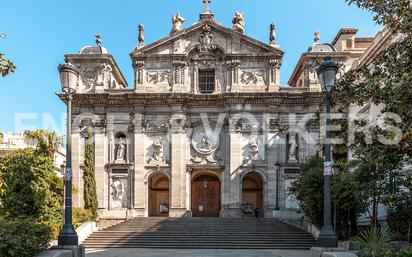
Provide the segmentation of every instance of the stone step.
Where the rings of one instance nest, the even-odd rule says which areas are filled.
[[[90,248],[101,248],[105,247],[120,248],[143,248],[204,249],[304,249],[308,249],[317,243],[312,236],[296,228],[272,219],[230,219],[208,218],[184,218],[180,219],[168,218],[138,218],[115,225],[105,230],[101,231],[95,233],[84,242],[85,247]]]

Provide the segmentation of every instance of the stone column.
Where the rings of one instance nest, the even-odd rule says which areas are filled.
[[[176,113],[172,117],[170,121],[171,129],[171,152],[171,188],[170,192],[171,196],[171,201],[169,215],[171,217],[181,217],[187,215],[186,199],[188,188],[186,182],[187,178],[186,169],[186,150],[187,146],[186,133],[183,128],[186,123],[186,119],[181,111],[181,106],[172,106],[172,113]]]
[[[135,216],[140,217],[145,217],[145,198],[146,192],[144,192],[145,188],[144,182],[144,178],[145,152],[145,146],[144,142],[145,138],[142,125],[143,121],[143,107],[135,107],[135,114],[133,122],[134,128],[134,167],[134,171],[133,179],[134,177],[133,186],[133,205],[135,212]]]

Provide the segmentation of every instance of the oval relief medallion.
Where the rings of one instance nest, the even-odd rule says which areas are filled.
[[[214,152],[218,149],[220,141],[219,136],[220,135],[214,132],[207,132],[201,129],[198,129],[194,131],[192,138],[192,144],[194,149],[199,153],[204,155],[208,155]]]

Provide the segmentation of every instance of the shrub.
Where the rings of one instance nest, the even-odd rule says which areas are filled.
[[[390,256],[391,252],[393,252],[393,248],[391,247],[389,243],[396,238],[396,234],[388,230],[382,230],[376,227],[372,227],[362,232],[357,236],[352,239],[353,242],[358,244],[361,246],[361,250],[359,253],[359,257],[386,257]]]
[[[95,220],[95,218],[93,213],[91,210],[82,208],[73,208],[73,223],[76,228],[82,223]]]
[[[0,256],[9,257],[30,257],[34,256],[47,247],[52,237],[51,229],[48,226],[31,221],[27,220],[16,220],[12,221],[0,220]]]
[[[4,216],[11,219],[18,218],[24,219],[29,218],[39,222],[54,222],[62,221],[63,207],[63,181],[55,174],[53,161],[50,157],[36,154],[35,150],[31,148],[17,150],[9,154],[1,161],[0,166],[1,179],[4,184],[4,193],[2,201],[4,209]]]

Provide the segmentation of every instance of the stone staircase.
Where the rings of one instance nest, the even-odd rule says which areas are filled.
[[[95,233],[86,240],[83,244],[86,248],[154,248],[177,249],[308,249],[316,245],[316,241],[310,234],[291,226],[273,219],[235,218],[136,218]]]

